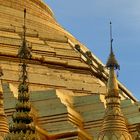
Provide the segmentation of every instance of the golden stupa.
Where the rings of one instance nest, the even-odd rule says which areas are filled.
[[[51,9],[41,0],[0,0],[0,64],[3,72],[1,88],[4,90],[0,93],[3,93],[0,106],[4,117],[0,119],[1,125],[5,129],[4,133],[0,128],[0,137],[4,138],[6,134],[9,135],[8,128],[8,123],[11,127],[15,118],[17,122],[17,115],[14,119],[17,110],[16,106],[19,102],[19,97],[24,98],[20,94],[19,86],[21,82],[21,61],[18,55],[24,38],[23,34],[24,10],[26,7],[26,41],[28,48],[31,52],[31,57],[23,58],[27,65],[27,75],[28,79],[26,82],[29,87],[28,95],[30,96],[29,100],[31,104],[31,110],[28,112],[31,117],[33,125],[38,137],[42,140],[54,140],[58,139],[63,140],[96,140],[102,132],[101,128],[104,121],[104,116],[106,109],[106,102],[107,88],[106,84],[109,77],[109,70],[105,68],[104,64],[85,46],[58,24]],[[126,130],[131,135],[134,140],[139,138],[140,134],[140,120],[139,103],[138,101],[127,88],[116,79],[116,82],[118,87],[120,103],[120,109],[124,115]],[[7,122],[5,114],[7,115],[8,122]],[[3,108],[3,99],[4,101],[4,111]]]
[[[111,49],[110,55],[107,62],[106,66],[109,70],[109,77],[107,85],[107,92],[105,96],[106,102],[105,117],[104,115],[103,124],[101,130],[99,134],[98,140],[132,140],[131,134],[130,134],[128,129],[126,120],[121,110],[120,103],[121,100],[119,91],[118,86],[117,79],[116,75],[115,70],[120,69],[120,67],[116,59],[113,51],[112,42],[113,42],[112,35],[112,27],[110,22],[111,32]]]

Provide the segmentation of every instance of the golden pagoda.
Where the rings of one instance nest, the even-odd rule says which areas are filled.
[[[28,102],[30,101],[31,107],[28,113],[31,120],[28,126],[33,126],[38,137],[42,140],[53,140],[57,139],[64,140],[97,140],[100,133],[100,128],[102,127],[102,123],[104,119],[104,114],[106,110],[106,100],[103,98],[106,97],[106,84],[109,78],[109,71],[106,69],[104,64],[85,46],[66,30],[56,21],[55,16],[47,4],[40,0],[0,0],[0,63],[4,74],[2,78],[2,83],[4,102],[4,110],[8,120],[8,123],[12,124],[17,122],[17,115],[20,99],[21,92],[19,89],[23,79],[19,80],[19,75],[21,75],[21,69],[19,69],[19,64],[21,64],[21,59],[16,55],[21,53],[23,49],[21,45],[25,43],[23,39],[26,36],[26,43],[28,47],[26,55],[31,52],[31,57],[25,58],[26,66],[27,64],[26,71],[28,71],[28,78],[25,84],[30,90],[29,95],[26,89],[27,96],[30,95]],[[140,122],[139,101],[133,95],[121,82],[116,81],[120,95],[120,107],[124,116],[127,130],[131,134],[132,139],[139,138],[139,131]],[[23,36],[23,22],[24,24],[23,12],[26,7],[26,35]],[[25,68],[22,62],[22,70]],[[17,106],[15,113],[15,103]]]
[[[106,105],[105,114],[103,121],[103,125],[100,133],[99,136],[98,140],[132,140],[132,138],[128,131],[128,129],[126,125],[126,121],[122,113],[120,106],[120,101],[119,90],[116,76],[115,71],[117,69],[120,67],[117,61],[113,52],[112,44],[113,40],[111,35],[111,50],[109,58],[107,62],[106,66],[109,70],[109,77],[107,87],[108,91],[106,96],[105,97],[106,101]],[[111,22],[110,25],[111,27]],[[112,32],[111,33],[112,35]]]

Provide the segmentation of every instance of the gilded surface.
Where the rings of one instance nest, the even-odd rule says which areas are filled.
[[[1,80],[1,76],[3,75],[1,67],[0,68],[0,139],[3,140],[4,140],[5,137],[9,131],[8,126],[8,122],[7,124],[8,121],[5,114],[4,110],[3,95],[2,85]]]
[[[23,24],[23,11],[26,5],[27,11],[27,20],[26,39],[30,49],[31,49],[32,55],[31,59],[27,61],[28,65],[28,69],[29,87],[31,91],[31,115],[33,118],[38,132],[42,140],[46,140],[49,136],[53,138],[63,137],[64,140],[71,139],[75,140],[79,139],[82,140],[95,138],[96,140],[100,129],[104,115],[105,109],[104,102],[105,104],[104,96],[106,92],[106,87],[105,87],[108,76],[108,72],[106,69],[102,70],[103,66],[102,62],[93,54],[87,55],[88,49],[79,42],[69,33],[60,26],[55,19],[53,14],[49,7],[44,4],[41,0],[0,0],[0,61],[4,74],[3,79],[4,103],[5,111],[10,123],[11,121],[11,117],[14,111],[18,93],[19,77],[19,61],[17,54],[22,42]],[[139,103],[135,104],[136,100],[129,90],[120,83],[119,82],[119,90],[122,90],[120,95],[123,100],[121,103],[122,111],[127,119],[129,125],[129,129],[134,136],[138,135],[134,125],[140,122]],[[75,44],[79,44],[82,53],[78,52],[75,48]],[[110,112],[115,112],[116,114],[120,114],[120,110],[115,109]],[[28,94],[24,95],[27,99]]]
[[[101,130],[99,134],[98,140],[132,140],[132,138],[130,134],[126,125],[126,119],[123,115],[120,106],[120,99],[119,90],[117,82],[116,74],[115,73],[115,69],[119,69],[119,67],[118,63],[115,58],[115,56],[112,49],[112,41],[111,43],[111,51],[107,64],[107,66],[109,70],[109,77],[107,86],[108,92],[107,90],[107,95],[105,96],[106,102],[105,117],[104,115],[103,124]]]

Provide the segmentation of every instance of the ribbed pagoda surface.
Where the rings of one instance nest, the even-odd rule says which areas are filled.
[[[59,138],[66,140],[71,139],[88,140],[97,139],[98,134],[101,127],[105,109],[104,102],[105,104],[104,96],[106,93],[106,82],[108,78],[108,70],[104,69],[103,63],[82,44],[78,40],[58,24],[52,11],[42,0],[0,0],[0,63],[4,74],[3,78],[4,100],[5,111],[8,117],[9,122],[11,122],[11,117],[15,108],[15,103],[17,102],[19,81],[19,64],[20,62],[17,56],[20,45],[21,47],[23,36],[23,11],[25,7],[27,9],[26,30],[26,38],[28,46],[31,51],[32,55],[31,59],[26,60],[28,67],[27,66],[29,82],[28,82],[31,93],[31,111],[30,113],[33,118],[37,131],[42,140],[45,140],[50,138],[55,139]],[[139,115],[139,104],[134,104],[137,100],[128,89],[123,86],[119,81],[118,83],[118,87],[122,94],[121,95],[123,111],[128,121],[130,131],[133,132],[135,138],[137,134],[136,126],[140,122]],[[129,108],[129,113],[127,109],[127,108]],[[136,112],[133,115],[132,112]]]

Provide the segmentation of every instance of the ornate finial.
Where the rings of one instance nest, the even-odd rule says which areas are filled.
[[[109,67],[109,75],[107,87],[107,93],[105,97],[106,101],[106,105],[105,114],[103,121],[103,124],[101,130],[99,134],[98,140],[132,140],[132,138],[130,134],[126,125],[126,121],[121,110],[120,104],[121,100],[121,98],[119,95],[119,91],[117,78],[115,73],[115,69],[119,69],[119,66],[115,58],[115,56],[113,52],[112,43],[113,42],[112,35],[112,31],[111,22],[110,25],[110,32],[111,50],[110,55],[107,64],[108,69]]]
[[[110,44],[111,48],[110,51],[113,52],[112,43],[113,43],[112,32],[112,23],[110,21]]]
[[[25,59],[29,59],[31,56],[31,52],[29,48],[28,49],[28,45],[26,39],[26,7],[24,10],[24,16],[23,31],[23,38],[21,47],[19,49],[18,55],[20,59],[20,60],[23,64],[21,66],[21,71],[22,75],[21,75],[20,79],[24,84],[26,82],[27,78],[27,65]]]
[[[25,41],[26,39],[26,7],[24,10],[24,25],[23,26],[24,36],[23,37]]]
[[[24,18],[23,31],[22,43],[18,52],[18,57],[22,59],[30,59],[31,57],[31,52],[28,46],[26,39],[26,9],[24,9]]]
[[[107,67],[109,68],[120,69],[120,67],[116,59],[114,54],[113,49],[112,42],[113,44],[112,31],[112,24],[110,21],[110,53],[106,66]]]
[[[25,60],[25,59],[29,59],[31,55],[30,51],[28,48],[26,40],[26,9],[24,9],[24,17],[23,34],[23,38],[21,47],[19,51],[18,55],[21,61],[21,70],[20,83],[18,87],[18,101],[15,108],[16,108],[16,113],[15,111],[12,118],[13,120],[13,125],[10,126],[10,133],[6,139],[7,140],[17,140],[21,139],[32,140],[37,140],[39,139],[36,133],[34,124],[33,123],[33,117],[32,117],[30,112],[31,110],[30,96],[29,89],[27,81],[28,77],[27,72],[27,64]]]

